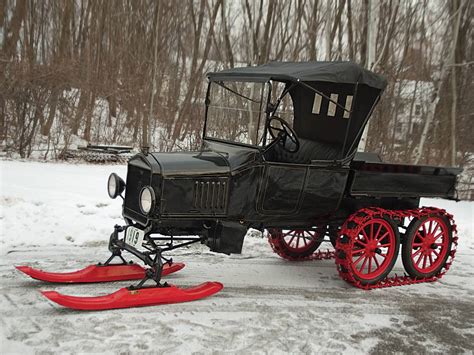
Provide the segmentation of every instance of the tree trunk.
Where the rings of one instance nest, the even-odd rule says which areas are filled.
[[[42,127],[41,128],[41,134],[45,136],[49,136],[51,128],[55,118],[57,105],[59,99],[60,91],[57,87],[52,90],[51,96],[49,102],[49,108],[48,117],[46,121]]]

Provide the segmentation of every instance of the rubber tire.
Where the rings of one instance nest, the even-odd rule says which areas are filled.
[[[388,274],[392,271],[393,267],[395,264],[399,254],[400,246],[400,236],[398,228],[394,222],[390,219],[383,217],[378,218],[385,220],[392,228],[394,232],[395,238],[395,251],[392,259],[388,265],[385,271],[380,275],[372,279],[366,280],[368,279],[362,279],[352,272],[352,276],[362,284],[365,285],[371,285],[376,284],[386,278]],[[336,253],[338,252],[336,249]]]
[[[323,241],[325,236],[326,230],[322,230],[318,241],[311,246],[312,247],[307,249],[302,252],[296,252],[287,248],[287,244],[284,242],[280,243],[280,246],[283,253],[287,256],[291,258],[302,258],[310,256],[317,250]],[[270,228],[269,230],[268,228],[269,238],[273,239],[272,238],[272,231],[277,230],[281,233],[282,229],[280,228]],[[293,230],[290,228],[288,228],[288,230]],[[327,227],[322,227],[325,228]]]
[[[442,219],[446,226],[447,226],[449,239],[448,247],[448,251],[445,256],[443,261],[438,268],[429,273],[422,273],[415,269],[413,265],[413,261],[411,255],[411,244],[416,232],[421,225],[427,218],[426,216],[419,219],[415,219],[411,221],[408,227],[402,242],[402,262],[407,273],[411,276],[417,278],[429,278],[439,273],[441,269],[445,266],[446,262],[449,257],[451,251],[453,238],[452,227],[447,217],[442,215],[434,214],[428,216],[430,217],[436,217]]]

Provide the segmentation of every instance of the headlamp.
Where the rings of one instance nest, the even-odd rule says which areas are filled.
[[[125,187],[125,183],[117,174],[113,173],[108,178],[107,188],[110,198],[114,199],[118,196],[124,191]]]
[[[148,215],[153,208],[155,201],[155,195],[153,190],[150,186],[146,186],[141,190],[139,198],[139,203],[141,211],[145,214]]]

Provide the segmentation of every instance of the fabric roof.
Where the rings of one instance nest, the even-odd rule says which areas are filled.
[[[208,73],[208,76],[211,81],[224,81],[228,80],[245,81],[267,81],[267,80],[312,82],[316,81],[351,84],[365,84],[371,87],[383,90],[387,84],[385,78],[368,70],[353,62],[347,61],[312,61],[308,62],[272,62],[260,66],[246,67],[241,67]]]

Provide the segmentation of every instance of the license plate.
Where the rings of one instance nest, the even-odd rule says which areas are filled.
[[[126,228],[125,235],[125,243],[131,246],[136,248],[142,246],[143,241],[144,237],[144,231],[134,227],[130,226]]]

